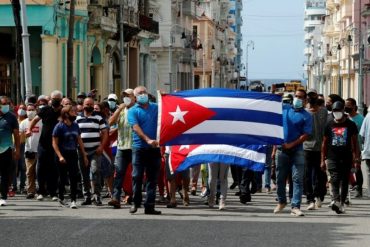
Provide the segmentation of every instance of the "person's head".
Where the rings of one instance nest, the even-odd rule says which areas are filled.
[[[61,106],[61,102],[63,97],[62,96],[62,92],[58,90],[56,90],[52,92],[50,96],[51,96],[51,106],[55,109],[59,108]]]
[[[104,101],[100,102],[97,106],[98,106],[100,110],[99,113],[102,117],[106,119],[107,118],[110,116],[110,106],[108,101]]]
[[[336,94],[331,94],[327,97],[326,106],[326,107],[328,111],[332,111],[332,106],[335,102],[340,101],[343,105],[344,103],[344,101],[341,96],[340,96]]]
[[[82,105],[83,105],[83,102],[86,97],[87,97],[85,92],[79,92],[77,96],[77,104]]]
[[[72,100],[69,98],[66,97],[62,99],[61,104],[63,107],[68,105],[72,106],[73,104]]]
[[[148,104],[149,100],[147,90],[144,86],[139,86],[134,89],[134,94],[136,98],[136,102],[140,104],[140,105],[144,105]]]
[[[100,113],[101,111],[100,105],[99,104],[95,104],[94,107],[94,112]]]
[[[68,105],[66,106],[64,106],[61,111],[61,120],[65,122],[67,120],[71,121],[71,122],[75,121],[76,117],[76,112],[73,107],[74,106]]]
[[[318,94],[317,105],[322,106],[326,105],[325,104],[325,99],[323,94]]]
[[[84,113],[89,115],[90,114],[94,111],[94,100],[92,98],[88,97],[84,99],[83,105]]]
[[[282,100],[283,104],[287,104],[292,105],[293,101],[293,96],[291,94],[287,94],[283,96]]]
[[[135,102],[136,99],[134,95],[134,90],[129,88],[121,92],[121,95],[122,101],[126,106],[127,107],[129,108],[136,103]]]
[[[115,110],[117,105],[118,99],[117,95],[112,93],[113,94],[109,94],[107,100],[109,101],[107,101],[109,105],[109,109],[112,111],[114,111]]]
[[[33,104],[28,104],[27,106],[26,113],[29,120],[32,120],[37,114],[36,110],[36,106]]]
[[[317,106],[318,95],[316,90],[314,89],[309,89],[307,92],[307,100],[311,107],[312,106]]]
[[[337,121],[337,122],[342,120],[343,119],[345,115],[344,114],[344,106],[343,102],[339,101],[336,101],[332,106],[332,113],[335,121]]]
[[[345,102],[345,109],[344,107],[345,112],[351,116],[357,112],[357,103],[355,99],[351,98],[347,98]]]
[[[84,109],[83,105],[78,104],[76,107],[77,114],[78,113],[80,113],[84,111]]]
[[[10,108],[10,105],[9,100],[7,96],[0,96],[0,115],[3,115],[9,112]]]
[[[35,104],[37,103],[37,99],[36,95],[33,94],[27,97],[25,102],[27,105],[30,104]]]
[[[20,119],[25,119],[27,116],[26,109],[27,111],[26,105],[22,104],[20,104],[18,108],[17,114]]]
[[[293,101],[293,107],[296,109],[302,109],[304,107],[307,96],[306,91],[302,89],[297,89],[299,90],[296,90]]]

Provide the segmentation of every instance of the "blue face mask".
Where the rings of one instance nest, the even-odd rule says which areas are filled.
[[[146,94],[142,94],[137,96],[136,95],[137,101],[139,104],[147,104],[148,102],[148,95]]]
[[[296,110],[297,109],[303,108],[303,100],[298,98],[294,98],[293,101],[293,106]]]
[[[5,114],[9,112],[9,105],[1,105],[1,111],[4,115]]]
[[[116,102],[114,101],[108,101],[109,107],[111,110],[114,110],[116,106]]]

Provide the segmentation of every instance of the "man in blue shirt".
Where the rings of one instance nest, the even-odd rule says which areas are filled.
[[[283,145],[276,147],[276,166],[277,188],[278,204],[274,210],[274,213],[280,213],[285,207],[287,203],[286,196],[286,181],[290,172],[292,172],[293,190],[293,196],[291,202],[291,214],[295,216],[302,216],[304,215],[300,209],[303,189],[304,167],[304,159],[303,142],[308,138],[312,131],[312,117],[304,108],[307,96],[306,91],[304,90],[296,90],[292,106],[286,105],[283,106],[283,119],[284,141]]]
[[[158,108],[157,104],[149,102],[148,94],[146,88],[142,86],[139,86],[133,90],[137,103],[128,110],[128,121],[133,131],[132,134],[132,160],[133,170],[132,174],[133,184],[133,205],[130,209],[130,213],[136,213],[138,207],[140,207],[142,199],[142,187],[144,170],[146,175],[146,199],[144,204],[145,210],[145,214],[152,214],[157,215],[162,213],[154,209],[155,205],[156,189],[160,167],[161,157],[160,151],[156,137],[158,112]]]
[[[17,119],[15,115],[9,111],[10,106],[8,98],[5,96],[0,96],[0,161],[1,191],[0,206],[4,206],[7,204],[6,202],[9,184],[9,179],[11,175],[12,166],[13,162],[13,147],[14,149],[14,159],[18,160],[20,156],[20,147],[19,128]],[[14,145],[13,142],[13,137],[14,139]]]

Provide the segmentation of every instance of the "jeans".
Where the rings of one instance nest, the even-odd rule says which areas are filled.
[[[225,200],[227,195],[228,181],[227,176],[228,178],[228,175],[229,165],[224,164],[220,163],[210,163],[209,165],[208,163],[209,175],[209,185],[210,193],[209,197],[213,200],[214,200],[216,193],[217,181],[221,182],[220,183],[220,199],[221,199]]]
[[[47,191],[50,195],[52,197],[56,196],[57,187],[58,183],[58,171],[57,166],[55,162],[55,152],[53,148],[45,148],[40,145],[38,147],[38,153],[37,174],[37,178],[38,182],[39,190],[38,194],[45,196],[47,195]],[[47,190],[46,189],[47,184]]]
[[[266,149],[266,159],[265,163],[264,178],[264,187],[267,188],[271,188],[271,169],[272,159],[271,157],[272,153],[272,149],[273,149],[271,145],[268,145]]]
[[[343,204],[346,200],[348,194],[349,180],[352,164],[352,159],[347,159],[349,160],[326,160],[327,168],[330,174],[331,180],[330,178],[332,189],[332,194],[333,198],[332,199]]]
[[[8,150],[2,153],[0,153],[0,168],[1,184],[1,188],[0,186],[1,192],[1,199],[2,199],[6,200],[9,186],[9,180],[11,173],[13,163],[12,154],[12,150],[10,147]]]
[[[70,186],[70,190],[71,194],[70,195],[71,201],[76,201],[77,193],[77,183],[79,174],[78,159],[77,151],[63,151],[62,154],[66,162],[65,164],[61,164],[58,159],[56,162],[58,166],[60,178],[59,181],[59,199],[64,201],[65,186],[69,177]]]
[[[91,198],[91,194],[95,195],[96,197],[100,197],[101,187],[101,155],[97,155],[94,153],[92,153],[87,155],[89,165],[86,167],[84,163],[83,158],[80,154],[79,157],[79,164],[81,175],[82,182],[83,186],[83,191],[84,197],[85,199],[89,199]],[[93,186],[91,186],[91,181],[93,184]]]
[[[278,148],[276,152],[276,166],[277,188],[278,203],[286,203],[286,181],[288,177],[290,172],[292,172],[293,192],[291,203],[291,208],[300,208],[301,204],[303,189],[304,163],[304,154],[303,150],[283,151]]]
[[[233,183],[235,183],[239,186],[241,181],[242,175],[242,167],[234,165],[233,164],[230,168],[232,177],[233,179]]]
[[[140,207],[142,200],[142,192],[143,176],[145,171],[146,177],[146,199],[143,206],[147,209],[153,209],[155,205],[156,189],[160,167],[161,161],[161,154],[159,148],[138,148],[132,150],[132,161],[133,169],[132,173],[133,185],[133,201],[136,207]]]
[[[128,165],[131,163],[132,159],[132,151],[131,149],[127,149],[123,150],[118,149],[115,158],[114,167],[115,165],[115,171],[114,184],[113,189],[114,187],[113,194],[113,198],[117,200],[118,201],[120,201],[120,199],[122,191],[122,185],[127,169]]]
[[[315,198],[319,198],[322,202],[327,191],[326,188],[327,177],[325,172],[322,171],[320,167],[321,159],[321,151],[304,151],[305,163],[305,185],[307,201],[309,203],[315,202]]]
[[[24,153],[25,153],[25,143],[21,143],[20,146],[20,157],[18,161],[15,161],[16,166],[15,166],[13,179],[12,184],[13,182],[13,190],[17,190],[17,180],[19,174],[19,176],[20,182],[19,187],[22,191],[25,187],[26,177],[26,169]]]
[[[245,168],[243,168],[242,171],[242,176],[241,181],[239,186],[240,192],[240,197],[242,200],[246,200],[249,201],[251,196],[251,193],[255,193],[257,189],[257,185],[254,177],[254,173],[252,170]]]

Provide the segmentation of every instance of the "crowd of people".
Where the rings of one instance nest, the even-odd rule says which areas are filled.
[[[180,194],[183,206],[190,206],[189,194],[195,196],[198,192],[198,180],[201,175],[200,197],[207,198],[206,203],[211,209],[217,204],[220,211],[226,208],[227,189],[239,189],[235,193],[243,204],[250,202],[253,194],[264,189],[267,194],[276,189],[276,197],[277,205],[273,212],[282,213],[288,202],[287,193],[291,207],[291,214],[295,216],[304,216],[301,207],[303,195],[306,196],[307,210],[320,209],[330,187],[330,208],[338,214],[345,212],[349,188],[356,191],[356,197],[362,197],[363,187],[362,159],[370,169],[370,114],[364,118],[358,111],[356,100],[352,98],[344,99],[334,93],[326,97],[317,93],[315,89],[298,90],[292,95],[283,95],[283,117],[284,145],[267,145],[265,171],[257,172],[242,167],[215,162],[207,164],[200,164],[182,172],[173,174],[169,164],[170,146],[160,147],[156,139],[158,111],[158,106],[155,102],[155,97],[149,94],[144,86],[140,86],[134,89],[125,89],[119,96],[111,94],[99,103],[96,99],[96,89],[87,94],[80,92],[75,99],[65,98],[59,90],[53,91],[50,96],[29,96],[25,103],[15,106],[7,96],[0,96],[0,160],[1,194],[0,205],[5,207],[7,199],[17,193],[25,194],[26,198],[42,201],[47,197],[73,209],[82,206],[93,204],[97,206],[103,205],[103,198],[108,198],[108,205],[118,209],[123,204],[130,204],[130,213],[134,215],[143,204],[145,214],[161,215],[161,211],[155,209],[157,188],[160,202],[167,204],[167,208],[177,208],[176,192]],[[229,166],[234,183],[228,188],[228,176]],[[66,186],[68,188],[70,203],[66,199]],[[108,194],[101,194],[105,187]],[[76,202],[81,197],[81,203]]]

